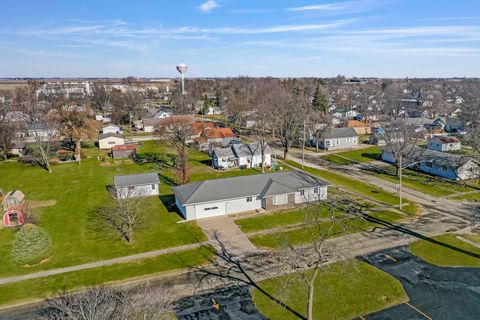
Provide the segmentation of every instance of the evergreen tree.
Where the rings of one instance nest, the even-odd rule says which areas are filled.
[[[320,111],[325,114],[327,111],[328,106],[328,102],[326,97],[324,93],[322,91],[320,87],[320,83],[317,83],[316,89],[312,100],[312,106],[314,110],[319,111]]]
[[[205,95],[204,93],[203,113],[203,114],[207,114],[210,106],[210,101],[206,93]]]
[[[51,243],[49,237],[43,229],[33,224],[26,224],[17,232],[12,251],[12,257],[15,262],[20,265],[30,264],[34,264],[38,263],[42,260],[48,258],[52,253]]]

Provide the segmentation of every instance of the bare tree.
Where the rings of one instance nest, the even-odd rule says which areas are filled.
[[[122,93],[123,102],[126,109],[128,113],[130,128],[133,120],[137,120],[139,116],[145,100],[142,94],[138,90],[140,83],[133,77],[128,77],[121,80],[126,87],[125,92]]]
[[[75,144],[75,160],[80,163],[81,159],[81,142],[85,139],[92,138],[97,134],[96,122],[88,116],[87,107],[83,105],[74,104],[72,105],[66,104],[58,107],[56,116],[58,120],[60,131]]]
[[[45,168],[50,174],[52,171],[51,166],[49,161],[52,141],[55,139],[58,134],[56,119],[52,107],[51,109],[53,98],[50,102],[40,101],[37,91],[40,87],[40,83],[31,81],[27,87],[21,87],[16,89],[14,99],[14,105],[23,114],[25,126],[31,134],[37,148],[40,157],[39,164]]]
[[[5,101],[3,99],[0,103],[0,154],[7,162],[9,152],[12,145],[12,142],[15,136],[15,127],[11,120],[12,119],[8,119],[8,114],[11,110],[11,106]]]
[[[141,319],[162,320],[171,319],[171,314],[176,304],[175,303],[171,289],[161,284],[154,287],[145,286],[135,291],[117,290],[104,287],[93,287],[83,292],[75,293],[67,293],[52,299],[48,299],[48,308],[40,313],[44,320],[134,320]]]
[[[91,104],[94,110],[103,114],[104,114],[110,109],[112,100],[112,92],[103,85],[99,84],[97,84],[93,86],[93,88],[91,98],[90,97]]]
[[[133,233],[140,225],[141,196],[147,195],[145,189],[134,189],[126,188],[116,189],[112,187],[110,191],[113,200],[113,204],[100,208],[98,212],[98,216],[105,224],[105,226],[118,233],[126,242],[131,243]]]
[[[280,100],[274,116],[276,119],[277,133],[284,150],[284,159],[287,159],[289,150],[293,143],[299,139],[299,133],[306,115],[307,101],[303,91],[294,83],[290,90],[289,95],[283,95],[283,99]],[[282,93],[278,92],[278,97],[282,98]]]
[[[299,319],[314,320],[313,308],[315,301],[315,283],[320,275],[322,269],[326,263],[344,261],[350,258],[348,250],[351,246],[350,235],[356,231],[360,231],[358,221],[363,219],[363,208],[348,199],[341,199],[333,198],[319,204],[308,204],[300,209],[304,218],[302,227],[309,236],[304,246],[292,246],[287,239],[279,239],[280,250],[269,253],[261,253],[250,256],[236,256],[230,253],[218,239],[219,251],[215,259],[211,259],[211,267],[205,268],[196,268],[199,272],[199,285],[204,281],[215,279],[227,285],[242,284],[251,286],[293,315]],[[275,296],[261,287],[259,280],[266,278],[270,278],[285,274],[286,283],[283,292],[288,291],[289,283],[294,279],[300,279],[305,282],[307,294],[306,309],[304,314],[290,307],[284,300],[282,296]],[[342,240],[335,243],[329,240],[329,238],[342,236]],[[307,198],[315,195],[303,195]]]
[[[174,164],[177,180],[178,183],[183,184],[188,183],[190,175],[189,168],[189,142],[193,134],[193,129],[194,117],[186,115],[188,116],[175,116],[165,119],[158,127],[158,132],[173,145],[176,151],[176,156]]]

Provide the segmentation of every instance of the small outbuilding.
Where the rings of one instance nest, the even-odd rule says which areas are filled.
[[[427,147],[428,149],[432,150],[445,152],[448,151],[452,151],[461,150],[461,143],[459,139],[455,137],[439,136],[428,140]]]
[[[12,190],[6,195],[5,196],[2,202],[2,203],[4,210],[8,210],[9,208],[16,207],[20,206],[23,203],[24,199],[24,195],[22,191],[18,190]]]
[[[102,149],[110,149],[115,146],[124,145],[125,145],[125,139],[122,134],[112,133],[108,133],[106,134],[102,134],[99,138],[99,148]]]
[[[136,146],[132,144],[128,144],[130,145],[121,145],[112,147],[112,158],[116,159],[135,158],[136,154]]]
[[[24,224],[24,219],[23,215],[20,211],[13,209],[11,209],[6,211],[3,217],[3,223],[6,227],[10,227],[19,226]]]
[[[120,126],[114,125],[115,124],[111,124],[102,128],[102,133],[104,134],[111,133],[122,134],[122,130],[121,130]]]
[[[124,199],[131,198],[148,196],[159,195],[159,179],[158,174],[154,172],[149,173],[126,175],[119,175],[114,177],[114,184],[116,197],[119,199]]]

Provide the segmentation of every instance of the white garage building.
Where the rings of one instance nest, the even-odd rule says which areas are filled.
[[[255,210],[259,209],[272,210],[284,208],[290,208],[302,203],[323,200],[327,199],[327,182],[305,173],[297,171],[290,171],[286,172],[262,174],[201,181],[179,186],[172,188],[175,196],[176,204],[185,219],[190,220]]]
[[[119,175],[114,177],[114,183],[116,195],[117,198],[122,199],[147,196],[159,195],[159,178],[157,173],[152,172],[150,173],[137,174],[127,175]]]

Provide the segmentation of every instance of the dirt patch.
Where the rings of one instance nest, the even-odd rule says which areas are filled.
[[[112,163],[108,162],[102,162],[101,161],[100,166],[105,167],[111,167],[112,165]]]
[[[37,201],[31,200],[27,201],[27,205],[28,204],[30,208],[34,209],[36,208],[47,207],[55,205],[58,202],[54,199],[49,199],[51,200],[41,200]]]
[[[47,257],[49,258],[46,258],[42,260],[38,263],[30,265],[28,264],[23,265],[22,267],[29,268],[34,267],[47,263],[51,258],[52,257]]]

